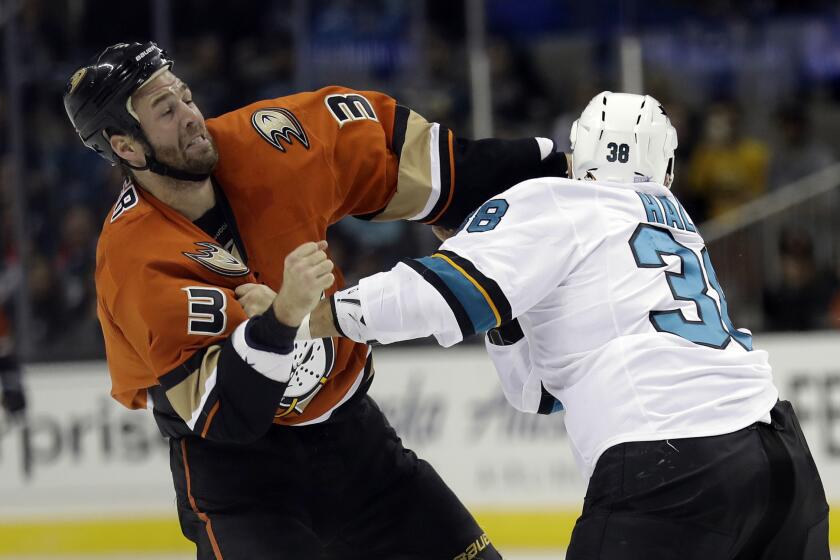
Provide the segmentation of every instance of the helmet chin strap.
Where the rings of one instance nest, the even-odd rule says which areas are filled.
[[[146,154],[146,165],[142,166],[135,166],[130,164],[124,160],[124,163],[134,170],[141,171],[148,170],[156,174],[166,177],[170,177],[177,180],[182,181],[200,182],[204,181],[210,177],[212,173],[197,174],[182,170],[165,164],[160,162],[155,158],[154,153]]]

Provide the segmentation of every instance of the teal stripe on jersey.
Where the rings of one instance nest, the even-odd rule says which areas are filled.
[[[485,332],[497,325],[496,317],[487,300],[469,279],[443,259],[434,257],[423,257],[416,260],[433,272],[442,280],[465,309],[473,326],[475,333]]]

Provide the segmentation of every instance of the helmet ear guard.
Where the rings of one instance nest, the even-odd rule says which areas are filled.
[[[678,142],[676,130],[671,125],[666,129],[665,144],[665,149],[673,151],[678,147]]]
[[[576,119],[573,123],[571,127],[569,139],[570,139],[570,147],[573,151],[574,149],[577,137],[579,119]]]

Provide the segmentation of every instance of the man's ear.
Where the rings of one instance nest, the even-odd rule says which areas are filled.
[[[109,141],[112,149],[118,157],[126,161],[133,166],[142,167],[146,164],[145,150],[143,148],[142,144],[130,136],[118,134],[116,134],[109,137]]]

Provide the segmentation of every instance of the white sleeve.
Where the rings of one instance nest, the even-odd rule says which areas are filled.
[[[543,387],[539,374],[533,370],[530,355],[529,340],[524,336],[512,343],[501,343],[492,339],[489,334],[485,338],[485,346],[499,378],[506,399],[515,408],[523,412],[545,414],[549,414],[563,410],[562,404]]]
[[[469,273],[481,284],[487,279],[487,284],[504,296],[500,305],[509,305],[511,317],[518,317],[545,298],[548,293],[563,282],[575,265],[578,250],[573,227],[565,209],[561,208],[554,196],[559,187],[549,179],[537,179],[521,183],[487,202],[470,218],[464,228],[455,236],[446,241],[435,256],[449,258]],[[486,285],[485,290],[493,297]]]
[[[532,379],[531,372],[530,352],[528,340],[524,337],[512,345],[496,345],[492,343],[485,336],[485,343],[488,354],[492,361],[502,386],[503,392],[508,402],[516,409],[525,412],[537,412],[539,401],[539,382],[537,378],[537,398],[535,403],[527,395],[533,391],[528,391],[529,385],[528,380]]]
[[[450,347],[463,339],[462,332],[452,310],[438,291],[420,275],[401,262],[390,271],[373,275],[362,279],[359,285],[336,293],[331,300],[335,320],[343,335],[359,342],[375,341],[384,344],[434,335],[441,346]]]
[[[404,261],[390,271],[362,279],[358,286],[335,294],[332,299],[336,323],[344,335],[360,342],[375,340],[383,344],[434,335],[442,346],[451,346],[467,337],[499,326],[529,310],[563,280],[573,265],[572,256],[576,249],[570,224],[559,210],[553,194],[553,185],[534,180],[522,183],[482,205],[458,234],[445,242],[437,252],[428,257]]]

